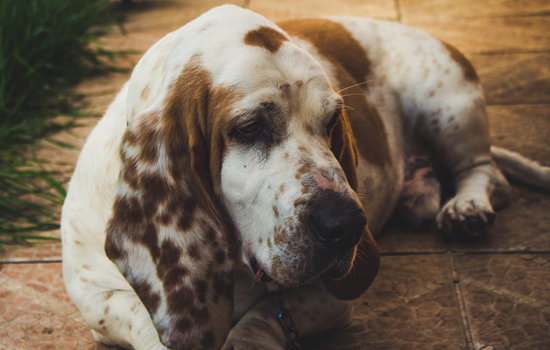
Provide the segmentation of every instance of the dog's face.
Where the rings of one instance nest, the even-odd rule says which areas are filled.
[[[356,193],[350,188],[342,168],[331,150],[331,133],[343,112],[342,98],[334,91],[320,66],[306,53],[288,40],[274,53],[254,47],[248,48],[249,56],[231,64],[226,69],[236,72],[229,83],[242,89],[243,98],[235,104],[234,112],[227,124],[221,174],[221,193],[223,202],[233,221],[242,244],[242,261],[249,265],[260,281],[274,280],[282,285],[295,285],[306,281],[330,269],[333,277],[341,277],[349,271],[366,219]]]

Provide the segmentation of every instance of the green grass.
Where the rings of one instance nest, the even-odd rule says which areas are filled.
[[[65,191],[57,173],[50,170],[47,162],[36,157],[34,145],[41,141],[48,141],[62,147],[71,146],[51,140],[52,135],[76,125],[79,117],[83,115],[81,111],[81,96],[71,91],[71,87],[83,79],[113,69],[112,60],[121,53],[106,50],[101,46],[100,38],[108,33],[113,24],[121,24],[110,5],[110,0],[0,0],[0,244],[27,243],[29,239],[41,238],[34,235],[38,231],[49,231],[59,227],[58,210],[65,197]]]

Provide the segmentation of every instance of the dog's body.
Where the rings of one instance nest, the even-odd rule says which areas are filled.
[[[211,11],[161,40],[147,52],[88,140],[77,165],[63,210],[62,231],[65,280],[68,292],[99,341],[141,349],[280,349],[293,334],[285,335],[276,318],[281,306],[265,295],[268,289],[281,289],[298,331],[304,336],[344,326],[351,321],[350,305],[339,299],[353,299],[368,287],[377,272],[379,253],[360,213],[352,212],[362,203],[371,232],[377,233],[396,209],[414,224],[436,220],[440,228],[450,234],[478,234],[494,217],[493,206],[505,205],[509,186],[493,160],[503,161],[506,172],[519,177],[530,171],[532,184],[549,188],[549,170],[501,149],[490,148],[483,96],[475,71],[460,53],[423,32],[394,23],[352,18],[289,21],[276,26],[260,16],[232,6],[224,6]],[[432,170],[430,159],[445,168],[453,178],[457,194],[440,209],[440,185]],[[348,272],[359,237],[354,231],[363,234],[352,277],[335,283],[328,275],[339,279]],[[335,207],[351,208],[343,216]]]

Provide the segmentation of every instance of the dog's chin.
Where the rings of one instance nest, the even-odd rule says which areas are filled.
[[[345,277],[351,269],[355,255],[355,249],[353,249],[339,256],[330,258],[326,257],[323,261],[304,261],[294,262],[290,264],[282,264],[273,269],[268,270],[263,268],[263,265],[252,256],[249,260],[249,265],[255,277],[256,281],[266,283],[273,282],[285,287],[294,287],[308,282],[322,275],[331,279],[340,279]]]

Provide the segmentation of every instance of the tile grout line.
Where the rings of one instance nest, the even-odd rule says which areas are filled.
[[[381,252],[381,256],[399,256],[422,255],[441,255],[448,254],[449,252],[455,255],[497,255],[499,254],[508,255],[512,254],[517,255],[547,254],[550,254],[550,250],[457,250],[450,249],[446,251],[441,250],[429,251],[397,251]]]
[[[402,23],[402,16],[401,11],[400,0],[394,0],[394,4],[397,14],[397,21],[400,23]]]
[[[15,258],[11,259],[9,258],[4,260],[0,260],[0,265],[7,264],[28,264],[49,263],[60,263],[62,262],[62,258],[55,258],[33,259]]]
[[[452,280],[457,298],[462,322],[465,339],[469,350],[475,350],[473,339],[473,335],[468,317],[467,312],[464,295],[461,284],[457,268],[455,264],[454,256],[452,252],[447,253],[451,265],[452,273]]]

